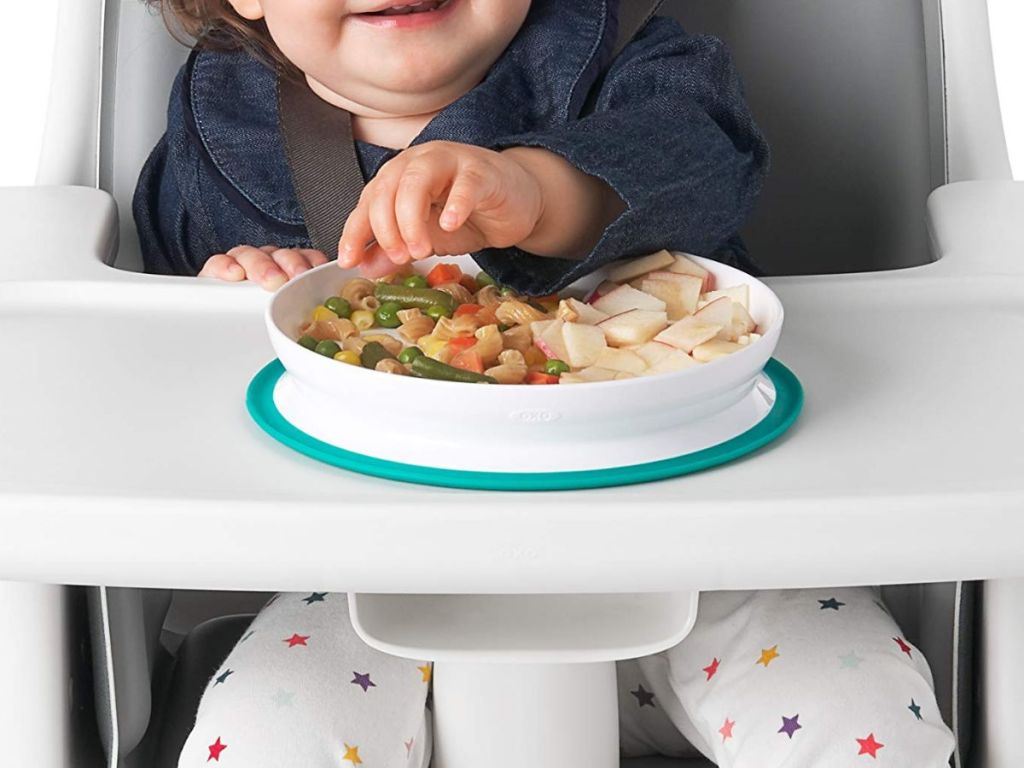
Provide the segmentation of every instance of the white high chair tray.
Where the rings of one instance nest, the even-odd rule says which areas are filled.
[[[776,354],[806,385],[806,407],[794,430],[757,457],[696,475],[641,486],[546,494],[501,494],[412,486],[336,471],[266,439],[244,410],[244,392],[249,379],[272,355],[261,318],[267,295],[254,288],[120,273],[93,261],[75,268],[66,283],[34,279],[27,265],[0,285],[0,579],[208,588],[351,590],[365,592],[612,592],[903,582],[1024,574],[1015,522],[1024,508],[1024,355],[1024,274],[964,276],[942,263],[896,273],[771,279],[787,310],[787,328]],[[80,247],[99,248],[85,233]]]

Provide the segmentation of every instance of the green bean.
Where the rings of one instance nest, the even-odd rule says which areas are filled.
[[[398,359],[382,345],[378,342],[371,342],[364,345],[361,355],[361,365],[365,368],[373,370],[381,360],[388,359]]]
[[[377,283],[374,291],[376,298],[382,302],[396,302],[404,308],[418,308],[425,311],[434,306],[443,306],[451,313],[455,308],[455,300],[450,294],[438,290],[427,288],[415,288],[402,285],[395,285],[384,283]]]
[[[476,275],[476,279],[480,287],[484,287],[490,285],[497,285],[495,280],[488,273],[481,271]]]
[[[398,361],[405,365],[410,365],[414,359],[423,355],[424,354],[420,348],[415,346],[411,346],[403,349],[398,356]]]
[[[496,380],[492,377],[461,369],[445,364],[424,355],[414,359],[411,364],[412,373],[423,378],[466,383],[482,383],[497,384]]]
[[[429,286],[424,276],[417,274],[415,275],[410,275],[403,280],[403,286],[411,288],[425,288]]]

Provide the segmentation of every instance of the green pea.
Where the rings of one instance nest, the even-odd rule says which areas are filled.
[[[402,364],[407,365],[411,364],[414,359],[423,355],[424,354],[421,349],[415,346],[410,346],[402,350],[398,356],[398,359]]]
[[[401,325],[401,321],[396,314],[402,309],[401,305],[395,302],[385,302],[380,305],[375,313],[375,318],[378,325],[387,328],[396,328]]]
[[[450,310],[446,307],[439,305],[433,305],[426,310],[427,315],[435,320],[438,320],[443,317],[449,317],[451,314]]]
[[[488,273],[484,272],[480,272],[476,275],[476,279],[480,287],[484,287],[490,285],[497,285],[496,281]]]
[[[339,345],[333,340],[324,340],[316,343],[314,350],[317,353],[327,357],[333,358],[341,349]]]
[[[335,313],[338,317],[347,319],[351,316],[352,310],[350,303],[345,299],[337,296],[327,299],[324,303],[325,307]]]
[[[555,359],[548,359],[544,366],[545,373],[557,376],[570,371],[570,366],[561,360]]]
[[[403,280],[403,285],[410,288],[426,288],[428,285],[426,278],[424,276],[416,274],[417,275],[410,275]]]
[[[507,286],[500,287],[499,294],[504,297],[514,297],[517,295],[515,290]]]
[[[311,336],[307,335],[303,335],[298,339],[297,343],[307,349],[313,351],[317,345],[317,341]]]

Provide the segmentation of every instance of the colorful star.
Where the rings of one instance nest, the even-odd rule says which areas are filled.
[[[648,705],[653,708],[655,695],[651,692],[646,691],[640,683],[637,691],[630,691],[630,693],[636,697],[638,701],[638,706],[641,707]]]
[[[291,706],[295,693],[281,689],[278,689],[274,696],[271,697],[271,701],[279,708],[287,706]]]
[[[872,758],[876,758],[876,752],[884,746],[884,744],[877,742],[872,732],[865,739],[856,739],[860,746],[860,750],[857,755],[869,754]]]
[[[370,680],[370,673],[365,673],[361,674],[353,671],[354,677],[350,684],[357,684],[362,688],[365,693],[369,687],[376,687],[376,684]]]
[[[300,635],[296,633],[289,638],[284,639],[282,642],[288,643],[289,648],[297,646],[307,646],[307,641],[311,636]]]
[[[307,597],[302,599],[307,605],[311,605],[316,602],[325,602],[325,596],[329,593],[323,592],[313,592]]]
[[[351,747],[346,743],[344,743],[345,753],[342,759],[346,761],[350,761],[353,765],[358,765],[363,762],[358,753],[358,746]]]
[[[760,658],[755,662],[758,664],[762,664],[767,668],[771,661],[780,656],[778,652],[778,645],[775,645],[770,648],[762,650]]]
[[[713,659],[712,663],[701,669],[707,674],[706,680],[709,681],[717,673],[720,662],[717,657]]]
[[[798,721],[799,713],[791,718],[782,715],[783,725],[776,733],[785,733],[791,740],[794,733],[803,727]]]
[[[832,597],[827,600],[817,600],[820,604],[820,610],[831,609],[838,611],[840,607],[846,605],[845,603],[838,601],[833,597]]]
[[[409,740],[403,742],[407,752],[407,759],[410,755],[412,749],[414,745],[414,738],[410,738]]]
[[[907,654],[908,658],[912,658],[912,649],[903,639],[898,637],[893,637],[893,641],[897,643],[901,651]]]
[[[728,739],[734,737],[732,732],[735,722],[730,720],[727,716],[722,727],[718,731],[722,736],[723,743]]]
[[[429,663],[422,666],[418,666],[417,669],[421,671],[422,677],[422,682],[429,683],[431,679],[432,666]]]
[[[234,674],[234,670],[228,669],[220,675],[215,678],[215,685],[223,684],[230,675]]]
[[[858,656],[852,649],[851,652],[844,656],[839,656],[841,664],[841,668],[857,669],[864,659]]]
[[[910,704],[907,708],[913,713],[917,720],[922,720],[921,709],[920,705],[917,705],[913,697]]]
[[[219,755],[226,749],[228,745],[222,743],[220,737],[218,736],[214,744],[208,746],[209,754],[207,761],[213,760],[219,762]]]

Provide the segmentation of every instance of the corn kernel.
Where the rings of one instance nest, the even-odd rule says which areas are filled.
[[[361,363],[360,356],[353,351],[345,350],[335,354],[333,359],[337,361],[352,365],[360,365]]]
[[[428,336],[419,339],[419,345],[426,356],[436,359],[441,352],[447,345],[447,340],[443,340],[432,336]]]
[[[360,331],[367,330],[375,325],[375,319],[373,313],[367,310],[355,310],[352,314],[350,319],[353,323]]]
[[[312,320],[316,322],[328,320],[337,319],[338,315],[323,305],[319,305],[313,311],[312,316]]]

